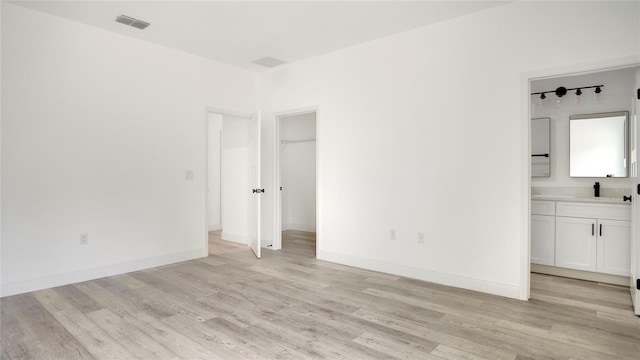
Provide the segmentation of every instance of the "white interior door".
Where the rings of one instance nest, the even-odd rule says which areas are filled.
[[[261,144],[260,140],[261,126],[260,112],[258,111],[252,118],[250,122],[249,129],[249,181],[251,194],[249,200],[249,229],[248,233],[249,237],[249,246],[255,254],[257,258],[261,258],[260,217],[260,205],[261,195],[265,192],[261,185],[261,167],[260,169],[261,158],[260,154]]]

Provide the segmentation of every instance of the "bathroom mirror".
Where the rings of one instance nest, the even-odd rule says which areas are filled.
[[[581,115],[570,116],[570,177],[628,177],[627,159],[628,117],[628,111]]]
[[[537,118],[531,120],[531,177],[550,177],[550,118]]]

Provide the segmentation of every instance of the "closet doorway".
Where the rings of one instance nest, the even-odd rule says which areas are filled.
[[[274,249],[286,248],[290,250],[294,249],[302,256],[316,257],[317,178],[316,165],[316,128],[317,124],[316,109],[312,110],[276,115],[276,178],[277,190],[275,214],[276,221],[274,239]]]

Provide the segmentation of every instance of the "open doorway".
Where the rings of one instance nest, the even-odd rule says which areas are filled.
[[[249,130],[251,115],[217,111],[207,111],[207,189],[206,194],[208,245],[209,254],[221,254],[238,251],[244,251],[248,250],[249,205],[250,187],[248,174],[250,145]]]
[[[636,185],[638,181],[636,162],[637,135],[636,120],[638,95],[636,90],[640,85],[640,69],[637,65],[531,80],[530,116],[531,174],[530,241],[531,297],[535,298],[540,291],[548,293],[553,284],[570,284],[576,286],[587,281],[591,284],[605,284],[610,289],[616,285],[620,286],[621,301],[627,301],[630,282],[632,295],[635,291],[633,283],[638,273],[638,259],[637,213],[633,205],[637,205]],[[616,157],[603,163],[605,150]],[[562,290],[554,289],[559,297],[564,296]],[[588,133],[583,129],[589,127]]]
[[[294,251],[301,256],[316,257],[316,220],[317,216],[316,149],[316,128],[317,124],[316,111],[311,111],[283,114],[276,117],[276,172],[278,188],[278,195],[276,201],[276,230],[274,248],[285,248],[289,251]]]

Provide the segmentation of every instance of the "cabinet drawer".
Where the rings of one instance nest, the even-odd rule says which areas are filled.
[[[531,203],[531,215],[555,215],[556,211],[555,207],[555,201],[532,200]]]
[[[606,204],[583,203],[579,202],[556,202],[556,215],[561,216],[585,218],[593,218],[617,220],[629,221],[631,216],[630,208],[628,205]]]

